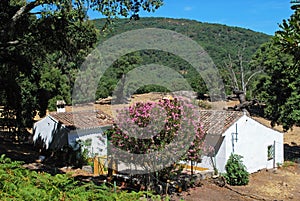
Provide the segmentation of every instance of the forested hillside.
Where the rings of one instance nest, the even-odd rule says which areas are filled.
[[[17,10],[21,9],[22,3],[18,4],[1,1],[0,6],[0,13],[4,13],[0,17],[4,23],[0,26],[1,30],[10,30],[11,26],[19,25],[18,29],[14,29],[10,32],[2,31],[5,37],[0,37],[0,47],[1,73],[0,106],[4,107],[2,115],[6,120],[0,124],[10,127],[24,128],[32,126],[32,120],[37,112],[43,117],[46,113],[46,109],[55,110],[57,100],[64,99],[67,104],[71,104],[74,85],[82,64],[89,53],[95,48],[96,44],[102,42],[112,36],[129,30],[153,27],[172,30],[185,35],[196,41],[206,50],[220,71],[229,94],[233,83],[229,73],[232,68],[236,73],[238,79],[240,75],[238,55],[242,55],[244,69],[249,70],[248,62],[255,51],[259,48],[261,44],[269,40],[270,36],[245,29],[216,24],[202,23],[196,21],[159,18],[142,18],[138,20],[118,19],[112,24],[105,26],[105,19],[90,21],[84,20],[82,11],[61,13],[60,6],[50,19],[48,15],[37,18],[32,18],[25,14],[17,24],[11,24],[9,20]],[[126,89],[116,89],[117,84],[125,74],[136,67],[152,63],[170,67],[180,73],[193,89],[200,94],[207,93],[206,86],[197,72],[183,59],[162,51],[144,50],[126,55],[118,59],[105,73],[100,80],[96,79],[99,84],[96,94],[97,99],[112,95],[113,91],[121,91],[127,93]],[[177,77],[171,76],[166,72],[161,72],[160,76],[176,84],[177,89],[185,88],[182,80]],[[137,89],[135,93],[142,93],[152,91],[167,91],[163,86],[147,85]],[[91,78],[95,73],[91,69],[86,75],[86,86],[90,83]],[[96,101],[93,99],[87,99],[83,94],[78,101]],[[106,31],[99,31],[106,27]],[[136,86],[140,84],[130,83]]]
[[[270,40],[271,36],[246,29],[237,27],[231,27],[224,25],[217,24],[203,23],[192,20],[179,19],[161,18],[141,18],[138,20],[118,19],[107,33],[100,37],[100,43],[110,37],[130,30],[146,28],[158,28],[172,30],[187,36],[199,43],[210,56],[220,71],[226,86],[227,93],[230,93],[232,85],[232,78],[229,67],[230,65],[235,72],[238,80],[240,75],[240,64],[242,63],[245,72],[249,73],[254,72],[256,67],[250,67],[249,64],[252,56],[262,44]],[[206,88],[201,78],[193,70],[188,63],[181,59],[165,52],[146,50],[148,51],[136,52],[119,60],[123,62],[123,68],[120,68],[120,61],[106,72],[107,77],[103,78],[99,86],[97,94],[98,98],[110,95],[107,87],[109,82],[109,88],[114,88],[116,81],[121,78],[121,75],[131,70],[136,66],[144,64],[155,63],[171,67],[181,73],[187,79],[189,83],[195,90],[201,94],[206,92]],[[163,87],[147,86],[136,92],[148,92],[152,90],[161,91]],[[95,25],[100,28],[104,25],[105,21],[101,19],[94,21]],[[128,61],[131,57],[131,62],[124,62],[124,59]]]

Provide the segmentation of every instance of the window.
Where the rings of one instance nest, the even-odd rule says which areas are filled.
[[[267,152],[268,150],[267,155],[268,153],[267,157],[268,155],[268,160],[272,160],[274,157],[274,145],[269,145],[268,148]]]

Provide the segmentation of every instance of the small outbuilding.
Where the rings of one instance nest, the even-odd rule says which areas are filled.
[[[277,167],[278,164],[282,164],[284,161],[284,148],[283,133],[266,126],[250,117],[245,112],[229,111],[214,111],[208,110],[206,111],[200,111],[201,121],[203,125],[203,128],[206,133],[206,144],[213,148],[211,152],[203,155],[201,163],[199,163],[195,166],[212,170],[218,170],[218,172],[225,172],[225,166],[229,156],[233,153],[243,156],[243,162],[249,173],[252,173],[262,169],[268,169]]]
[[[90,156],[107,156],[107,136],[102,133],[106,130],[112,127],[113,121],[111,117],[104,113],[100,111],[79,111],[77,112],[59,112],[51,113],[44,118],[34,124],[33,133],[33,141],[42,145],[44,149],[57,150],[61,149],[65,146],[70,146],[75,150],[79,148],[77,143],[80,143],[87,151]]]

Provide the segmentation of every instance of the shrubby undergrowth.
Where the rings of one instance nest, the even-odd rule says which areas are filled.
[[[3,155],[0,158],[0,194],[1,200],[53,200],[51,201],[60,200],[66,201],[69,200],[81,200],[79,201],[90,200],[117,201],[118,200],[126,201],[139,200],[140,198],[146,192],[134,192],[128,193],[124,191],[118,191],[116,192],[111,188],[104,185],[100,186],[95,185],[93,182],[83,183],[77,181],[68,174],[58,174],[54,176],[44,172],[40,173],[26,169],[27,168],[22,167],[21,162],[13,161]]]

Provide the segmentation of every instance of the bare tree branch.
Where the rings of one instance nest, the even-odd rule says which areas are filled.
[[[233,87],[237,89],[239,89],[239,87],[236,75],[233,69],[233,64],[232,59],[230,54],[228,54],[229,62],[229,63],[224,62],[226,67],[226,70],[229,71],[229,72],[231,79],[232,84],[233,82]]]
[[[243,49],[238,51],[238,57],[241,75],[241,83],[242,89],[246,95],[246,91],[244,77],[244,73],[243,60],[243,56],[242,52],[244,52],[245,46],[243,46]]]
[[[11,19],[13,24],[15,24],[23,15],[28,13],[31,10],[36,7],[40,5],[42,5],[42,3],[38,0],[30,2],[29,3],[23,6],[15,13]]]
[[[8,43],[6,44],[13,45],[18,44],[20,42],[17,40],[13,41],[6,42]]]
[[[238,98],[238,99],[240,103],[229,109],[238,110],[246,110],[250,107],[259,102],[256,99],[249,101],[246,100],[246,95],[247,87],[250,81],[254,76],[263,71],[263,69],[259,70],[258,70],[254,72],[249,69],[249,70],[245,69],[244,64],[245,62],[243,58],[243,53],[245,49],[244,45],[243,48],[238,51],[237,56],[237,60],[233,62],[229,53],[229,64],[226,64],[227,70],[231,75],[232,79],[232,83],[233,81],[237,87],[232,91],[235,96],[231,95],[232,96],[228,96],[229,99]],[[238,69],[235,69],[240,72],[240,76],[237,77],[237,72],[232,68],[235,63]]]
[[[248,84],[253,77],[259,73],[263,72],[263,70],[259,70],[255,72],[250,75],[247,80],[245,84],[245,86],[246,88]]]

